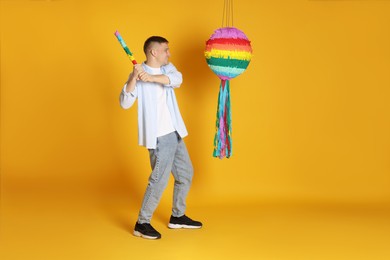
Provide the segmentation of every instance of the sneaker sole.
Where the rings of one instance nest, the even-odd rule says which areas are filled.
[[[180,224],[175,224],[169,223],[168,226],[169,228],[174,229],[179,229],[183,228],[188,229],[198,229],[202,227],[203,226],[195,226]]]
[[[158,237],[148,236],[143,234],[138,231],[134,231],[133,234],[133,235],[137,237],[141,237],[147,239],[154,240],[159,239],[162,237]]]

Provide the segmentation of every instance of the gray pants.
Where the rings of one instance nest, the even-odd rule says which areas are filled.
[[[149,149],[150,161],[152,170],[139,214],[138,219],[138,223],[150,223],[153,214],[168,183],[169,178],[171,171],[174,177],[174,188],[172,214],[175,217],[183,216],[186,209],[186,198],[189,191],[193,175],[193,167],[186,147],[184,142],[176,132],[171,133],[157,138],[157,145],[156,149]]]

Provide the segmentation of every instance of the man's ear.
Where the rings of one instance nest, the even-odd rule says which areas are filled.
[[[150,52],[153,57],[157,56],[156,55],[156,50],[155,49],[151,49]]]

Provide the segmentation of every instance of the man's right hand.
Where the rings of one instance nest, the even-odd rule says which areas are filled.
[[[139,76],[140,73],[144,72],[144,70],[141,64],[135,64],[133,68],[133,77],[134,77],[138,80],[140,79]]]
[[[126,92],[131,92],[134,90],[136,83],[137,80],[140,80],[139,75],[140,77],[140,73],[141,73],[144,71],[142,65],[140,64],[135,64],[133,68],[133,70],[130,75],[128,80],[126,88]]]

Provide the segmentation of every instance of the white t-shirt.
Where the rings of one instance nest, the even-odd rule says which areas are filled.
[[[167,104],[166,89],[163,85],[159,84],[155,84],[156,91],[157,99],[157,137],[159,137],[170,133],[175,131],[175,129],[173,125],[170,113]],[[148,67],[149,71],[150,69],[150,74],[155,75],[161,75],[162,73],[161,69],[159,68],[154,68]]]

